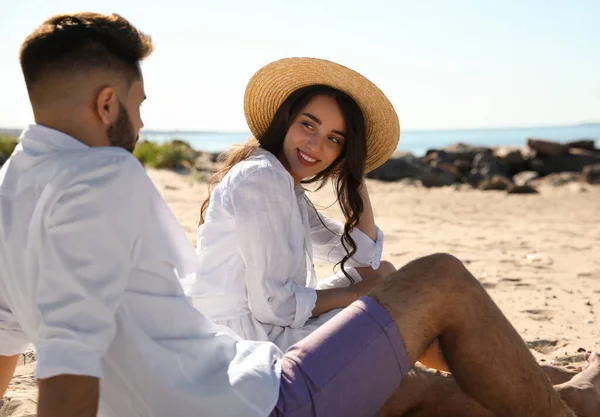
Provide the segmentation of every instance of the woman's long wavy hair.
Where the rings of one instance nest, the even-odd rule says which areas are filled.
[[[302,184],[317,184],[317,190],[323,187],[328,179],[332,179],[340,206],[345,219],[344,231],[341,237],[342,244],[347,253],[339,264],[345,276],[354,284],[354,280],[344,269],[346,262],[356,253],[357,247],[350,233],[358,223],[364,209],[363,201],[360,192],[365,166],[367,152],[366,141],[366,127],[364,116],[357,103],[345,93],[326,85],[312,85],[295,90],[280,106],[264,134],[221,154],[218,158],[224,165],[209,179],[209,195],[201,206],[200,224],[204,223],[205,217],[210,201],[210,196],[214,188],[225,176],[233,166],[251,156],[256,148],[263,148],[279,158],[283,155],[283,142],[289,128],[300,112],[316,96],[328,96],[336,101],[342,113],[346,127],[344,146],[339,156],[329,167],[310,178],[303,180]],[[315,209],[311,202],[307,199],[309,205]]]

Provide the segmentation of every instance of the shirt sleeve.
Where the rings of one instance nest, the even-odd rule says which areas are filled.
[[[39,224],[39,250],[34,253],[39,263],[36,297],[40,320],[37,332],[37,362],[36,377],[41,379],[66,374],[83,375],[102,378],[102,360],[115,334],[116,328],[115,316],[132,266],[141,213],[138,207],[143,206],[141,187],[146,174],[139,162],[129,155],[120,152],[109,157],[93,159],[70,174],[71,180],[57,181],[48,185],[52,188]]]
[[[297,248],[293,247],[291,233],[291,221],[293,210],[298,210],[291,181],[282,174],[267,167],[263,167],[249,174],[236,186],[230,190],[230,202],[238,235],[241,254],[245,268],[245,279],[248,293],[249,309],[260,322],[296,328],[302,327],[311,316],[316,302],[316,290],[302,285],[294,281],[293,276],[302,268],[306,269],[306,260],[303,247]]]
[[[345,226],[337,220],[328,218],[309,204],[307,209],[313,244],[313,249],[314,257],[325,262],[336,264],[342,260],[347,254],[346,250],[342,244],[341,237]],[[357,252],[347,261],[346,266],[355,267],[371,267],[378,270],[380,264],[382,253],[384,237],[383,233],[380,228],[376,225],[376,240],[374,241],[360,230],[356,227],[351,232],[351,236],[354,240],[357,246]]]
[[[0,293],[0,356],[13,356],[25,352],[29,346],[30,342],[26,336],[18,323],[15,319],[10,309]]]

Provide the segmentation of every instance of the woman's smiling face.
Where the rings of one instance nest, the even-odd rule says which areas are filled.
[[[338,157],[344,148],[345,140],[346,124],[341,110],[335,99],[329,96],[321,95],[313,98],[304,108],[300,110],[290,126],[283,142],[283,154],[280,158],[297,185],[304,179],[311,177],[328,168]]]

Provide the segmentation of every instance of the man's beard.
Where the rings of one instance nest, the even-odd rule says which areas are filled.
[[[117,120],[108,127],[107,132],[109,142],[111,146],[120,147],[132,153],[138,138],[134,136],[133,129],[129,115],[123,103],[119,102],[119,111]]]

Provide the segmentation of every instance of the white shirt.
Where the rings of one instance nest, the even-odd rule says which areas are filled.
[[[37,378],[47,378],[62,374],[86,375],[101,378],[101,416],[269,416],[278,397],[281,351],[272,344],[240,341],[218,332],[216,326],[195,310],[178,281],[193,278],[198,269],[196,255],[184,232],[137,160],[121,148],[90,148],[65,134],[34,124],[24,131],[19,145],[0,173],[0,355],[18,354],[32,342],[37,350]]]
[[[200,272],[196,281],[189,288],[196,307],[210,319],[233,330],[242,337],[252,340],[271,340],[283,349],[303,338],[326,320],[310,321],[316,300],[317,280],[313,263],[313,258],[336,264],[347,254],[341,243],[342,223],[325,217],[307,204],[303,187],[294,187],[293,179],[274,154],[258,148],[252,156],[234,166],[213,191],[204,224],[199,227],[197,234],[197,251],[200,263]],[[357,228],[351,234],[357,245],[357,253],[345,264],[350,267],[379,267],[383,242],[383,233],[377,227],[377,240],[373,241]],[[349,283],[344,276],[337,278],[338,283]]]

